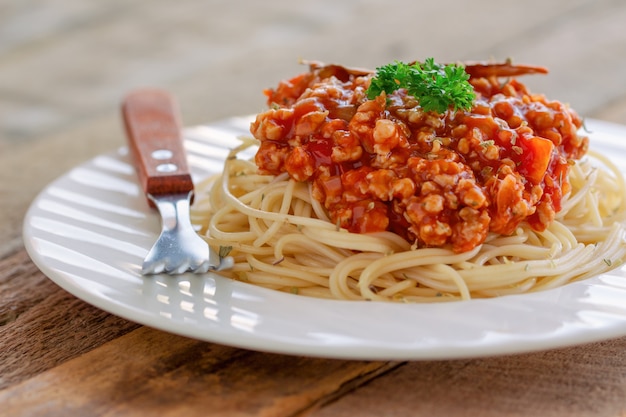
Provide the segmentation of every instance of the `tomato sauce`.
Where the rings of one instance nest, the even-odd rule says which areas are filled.
[[[583,156],[587,152],[588,138],[577,133],[583,123],[576,113],[566,105],[529,92],[516,78],[503,79],[492,73],[487,76],[473,76],[469,79],[477,96],[470,111],[449,110],[442,114],[422,111],[418,101],[401,90],[369,100],[366,94],[372,75],[369,71],[352,70],[336,65],[311,64],[310,71],[280,83],[277,88],[265,91],[270,109],[258,115],[250,130],[261,143],[255,159],[261,173],[275,174],[286,172],[297,181],[311,181],[314,197],[324,205],[334,223],[355,233],[369,233],[390,230],[421,247],[450,247],[457,252],[467,251],[484,242],[488,232],[511,235],[523,220],[536,230],[545,230],[561,207],[561,199],[570,190],[567,176],[570,162]]]

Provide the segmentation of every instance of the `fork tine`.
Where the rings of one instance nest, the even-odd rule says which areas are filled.
[[[142,270],[141,271],[142,275],[149,275],[158,274],[162,273],[165,269],[165,264],[162,262],[154,262],[144,261],[142,266]]]
[[[189,216],[189,207],[191,199],[191,193],[170,195],[149,196],[161,214],[162,224],[162,230],[157,240],[145,259],[142,274],[158,274],[164,272],[170,274],[181,274],[186,272],[205,273],[210,270],[218,270],[228,265],[232,266],[232,261],[226,261],[222,266],[222,260],[196,232],[191,224]]]

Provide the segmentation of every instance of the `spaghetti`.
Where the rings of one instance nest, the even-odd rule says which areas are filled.
[[[626,187],[620,171],[604,156],[587,150],[586,138],[575,137],[552,143],[550,160],[537,165],[537,150],[522,182],[524,188],[505,201],[524,208],[524,217],[506,207],[500,207],[487,188],[503,188],[507,177],[489,176],[484,183],[477,172],[485,173],[485,166],[495,167],[494,161],[469,169],[473,175],[462,174],[454,181],[472,179],[471,187],[454,195],[458,188],[441,189],[435,200],[458,199],[457,212],[468,206],[482,215],[465,217],[457,215],[444,203],[439,216],[422,217],[448,223],[450,230],[463,230],[457,237],[450,231],[441,239],[422,232],[423,223],[412,223],[409,200],[438,181],[422,174],[412,195],[393,195],[374,200],[375,192],[353,199],[328,199],[332,186],[323,182],[339,183],[344,196],[351,193],[347,186],[351,172],[364,166],[364,152],[372,162],[377,160],[377,152],[364,145],[356,165],[337,175],[340,180],[316,172],[323,164],[315,163],[307,178],[300,178],[284,166],[288,156],[279,161],[267,152],[267,142],[275,149],[278,141],[261,139],[255,160],[236,158],[243,149],[259,145],[256,139],[246,139],[227,159],[222,173],[196,186],[196,200],[192,209],[193,222],[200,224],[208,242],[234,257],[234,268],[223,272],[232,278],[273,289],[310,296],[350,300],[425,302],[491,297],[553,288],[574,280],[583,279],[613,268],[626,260],[623,223],[626,219]],[[450,132],[461,123],[446,130],[440,126],[430,131],[428,152],[407,146],[410,158],[419,156],[428,161],[446,159],[432,156],[434,147],[447,147],[443,154],[447,157],[459,149],[460,138]],[[376,223],[377,216],[353,230],[345,225],[358,225],[359,207],[366,211],[383,207],[388,221],[382,229]],[[506,82],[497,93],[487,95],[481,83],[493,81],[488,76],[471,80],[480,95],[470,114],[475,116],[481,105],[506,89]],[[308,140],[289,138],[293,149],[310,150],[309,154],[321,156],[319,141],[309,134]],[[408,125],[407,143],[419,143],[410,122],[399,120],[397,109],[382,113],[381,118]],[[491,146],[498,146],[500,163],[509,149],[511,160],[517,151],[502,145],[503,135],[482,137]],[[298,96],[311,92],[328,80],[335,85],[339,82],[335,73],[325,80],[309,80]],[[365,84],[372,74],[357,72],[339,83]],[[467,193],[476,187],[487,200],[477,208]],[[343,110],[352,118],[371,101],[362,97],[354,110]],[[515,86],[515,95],[522,103],[527,92],[517,81],[507,81]],[[385,107],[394,102],[419,106],[399,93],[402,100],[388,96]],[[451,126],[454,113],[438,118]],[[519,123],[516,133],[530,129],[526,123]],[[386,149],[387,159],[394,159],[394,149]],[[523,151],[533,152],[531,138]],[[259,134],[258,117],[251,130]],[[448,139],[435,144],[445,130]],[[499,225],[496,220],[502,212],[507,216]],[[521,169],[511,169],[515,180]],[[485,217],[489,220],[487,230],[482,229]],[[273,164],[279,169],[276,173],[267,168]],[[558,150],[564,156],[560,159],[553,156]],[[536,138],[536,127],[528,137]],[[466,152],[463,162],[472,161]],[[510,116],[524,118],[518,111]],[[396,169],[394,179],[402,180]],[[285,103],[288,109],[295,103]]]

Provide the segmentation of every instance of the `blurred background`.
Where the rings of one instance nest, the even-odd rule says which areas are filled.
[[[551,74],[523,78],[532,90],[569,103],[582,115],[626,124],[626,2],[622,0],[473,0],[398,0],[310,1],[288,0],[134,0],[85,1],[81,0],[0,0],[0,198],[4,207],[21,215],[35,194],[57,175],[97,154],[115,149],[125,142],[118,113],[121,97],[133,87],[156,86],[168,89],[179,99],[185,125],[195,125],[260,111],[265,105],[262,90],[306,69],[297,62],[302,58],[372,68],[394,60],[419,60],[430,56],[442,62],[512,58],[516,62],[547,66]],[[32,163],[25,170],[22,153],[27,152]],[[22,190],[19,182],[28,180],[29,189]]]

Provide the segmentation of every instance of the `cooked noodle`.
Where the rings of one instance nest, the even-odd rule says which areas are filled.
[[[229,250],[235,261],[234,268],[223,273],[231,278],[272,289],[309,296],[351,300],[426,302],[491,297],[550,289],[575,280],[587,278],[616,267],[626,259],[623,222],[626,218],[626,188],[620,171],[605,156],[592,152],[574,164],[569,171],[570,193],[563,198],[562,209],[551,224],[542,232],[535,231],[524,221],[511,236],[489,234],[485,242],[470,251],[457,253],[447,248],[418,248],[390,231],[368,234],[351,233],[331,223],[323,207],[312,197],[310,183],[293,181],[288,175],[260,175],[254,161],[236,158],[237,152],[256,143],[244,138],[244,144],[230,154],[221,175],[212,177],[197,185],[196,200],[192,209],[193,222],[200,225],[210,245]]]

